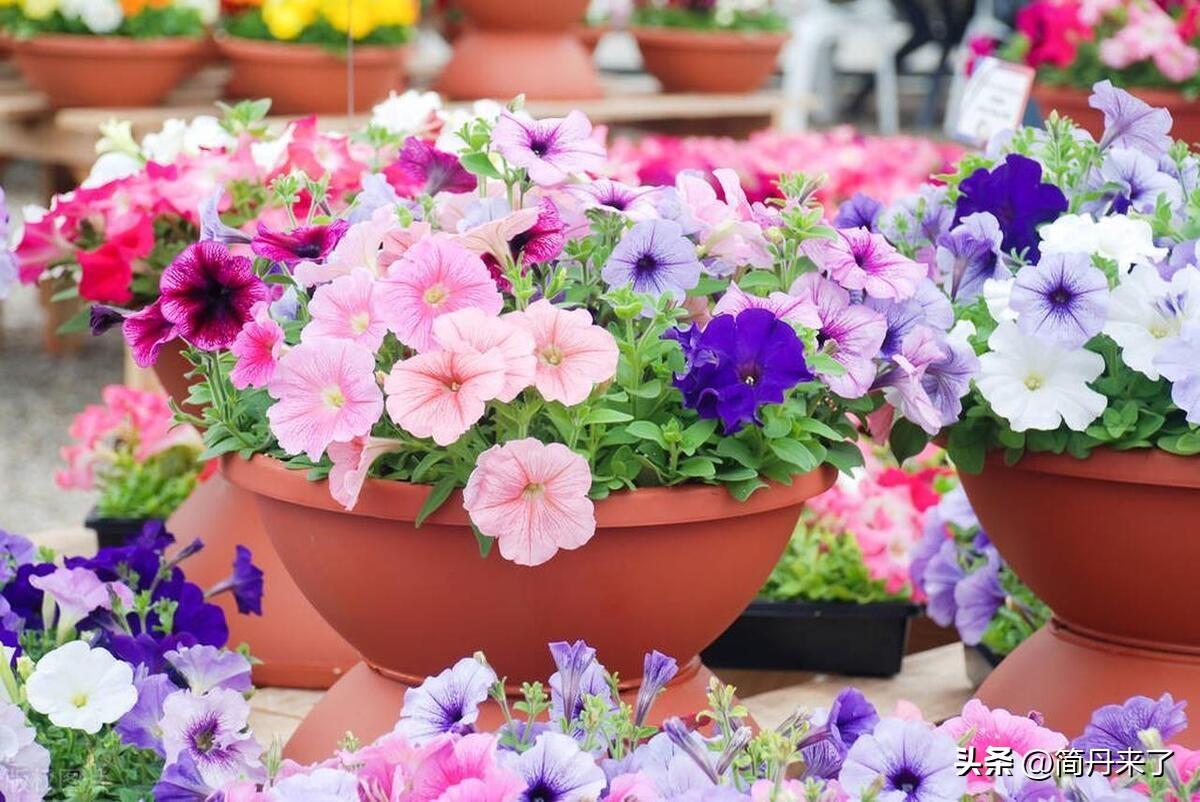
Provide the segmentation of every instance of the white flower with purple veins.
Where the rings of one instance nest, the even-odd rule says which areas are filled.
[[[588,802],[598,799],[607,783],[606,776],[593,757],[582,750],[574,738],[560,733],[548,732],[540,735],[530,749],[519,755],[505,752],[507,767],[520,776],[525,783],[526,789],[521,798],[522,802]]]
[[[1099,169],[1090,176],[1089,189],[1105,191],[1099,200],[1084,205],[1089,210],[1093,210],[1102,215],[1112,211],[1122,215],[1130,209],[1145,214],[1153,214],[1160,199],[1164,200],[1173,208],[1179,208],[1183,200],[1182,188],[1177,180],[1168,174],[1160,171],[1157,159],[1131,149],[1113,148],[1107,154]]]
[[[634,187],[615,181],[604,179],[598,179],[592,182],[567,187],[568,191],[581,199],[588,208],[599,208],[620,214],[627,218],[636,222],[655,218],[660,215],[654,202],[655,196],[662,191],[655,187]]]
[[[1189,322],[1200,322],[1200,268],[1188,267],[1177,271],[1169,281],[1163,279],[1158,269],[1150,264],[1138,264],[1112,292],[1108,318],[1103,331],[1121,347],[1121,356],[1126,365],[1154,380],[1158,380],[1160,373],[1154,361],[1167,343],[1180,334],[1184,325]]]
[[[165,699],[161,724],[163,747],[168,765],[186,755],[195,763],[200,775],[209,786],[217,788],[241,779],[255,779],[263,774],[260,758],[262,749],[248,729],[250,707],[241,693],[225,689],[215,689],[201,696],[185,690],[177,692]]]
[[[1109,302],[1108,280],[1104,273],[1093,265],[1089,255],[1078,253],[1043,255],[1038,264],[1025,266],[1018,273],[1010,295],[1010,306],[1017,314],[1017,326],[1024,333],[1065,348],[1079,348],[1102,330],[1106,319]]]
[[[59,641],[64,641],[74,630],[76,625],[96,609],[110,609],[112,595],[116,596],[125,609],[131,609],[133,604],[133,593],[122,583],[104,583],[92,570],[80,567],[72,568],[60,567],[48,575],[31,577],[30,584],[45,593],[54,601],[57,611],[56,629]]]
[[[606,150],[603,144],[593,136],[592,124],[581,111],[573,111],[564,118],[534,120],[526,114],[504,111],[492,130],[492,143],[510,165],[526,169],[531,180],[540,186],[551,187],[566,183],[571,175],[584,172],[597,172],[605,168]]]
[[[657,298],[667,293],[677,301],[683,301],[687,290],[694,288],[699,283],[702,267],[696,253],[696,246],[685,237],[679,224],[669,220],[646,220],[636,224],[622,236],[602,269],[601,276],[610,287],[630,286],[636,292]]]
[[[35,742],[36,731],[29,725],[22,709],[13,704],[2,704],[0,708],[0,796],[7,802],[40,802],[49,791],[49,778],[50,753],[43,746]]]
[[[1180,336],[1170,341],[1156,357],[1155,364],[1162,376],[1172,382],[1172,399],[1176,405],[1187,413],[1187,419],[1190,423],[1200,425],[1200,322],[1191,322],[1184,326]]]
[[[956,767],[958,748],[953,738],[930,728],[924,722],[883,719],[872,733],[859,737],[849,751],[838,778],[843,789],[851,799],[862,799],[870,791],[879,790],[873,798],[878,802],[959,802],[966,793],[966,778],[959,775]]]
[[[292,775],[274,784],[266,797],[274,802],[359,802],[358,779],[355,774],[344,770],[331,768],[319,768],[309,773]]]
[[[1128,271],[1132,265],[1145,261],[1160,261],[1168,256],[1168,249],[1155,246],[1152,228],[1146,221],[1121,215],[1108,215],[1097,221],[1087,214],[1077,215],[1064,215],[1039,229],[1041,239],[1040,250],[1042,255],[1076,253],[1097,255],[1116,263],[1121,271]]]
[[[1071,430],[1082,431],[1102,414],[1107,405],[1107,398],[1087,385],[1104,372],[1104,359],[1098,354],[1084,349],[1068,350],[1047,343],[1044,339],[1024,334],[1014,323],[1001,323],[988,339],[989,351],[979,357],[980,374],[975,384],[997,414],[1007,420],[1014,431],[1057,429],[1064,421]]]
[[[82,641],[72,641],[48,653],[39,660],[26,684],[27,700],[33,709],[45,715],[57,726],[95,734],[104,726],[118,720],[134,706],[137,696],[133,681],[133,670],[129,664],[119,660],[103,648],[92,648]]]
[[[473,658],[463,658],[454,665],[406,692],[400,719],[393,731],[418,744],[442,734],[470,732],[477,718],[479,705],[487,699],[491,688],[498,681],[494,671],[485,664]]]

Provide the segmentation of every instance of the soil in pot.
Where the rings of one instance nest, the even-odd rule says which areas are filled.
[[[1085,129],[1099,142],[1103,134],[1104,120],[1102,112],[1092,108],[1088,102],[1092,90],[1035,83],[1032,94],[1043,117],[1048,117],[1051,111],[1056,110],[1060,115],[1068,117]],[[1167,108],[1173,117],[1172,136],[1192,144],[1200,142],[1200,104],[1194,99],[1187,99],[1179,92],[1166,89],[1130,88],[1130,92],[1153,107]]]
[[[743,94],[757,91],[764,86],[776,68],[781,50],[790,36],[785,33],[761,33],[713,32],[666,28],[639,27],[633,30],[643,57],[645,70],[659,80],[665,92],[684,93]]]

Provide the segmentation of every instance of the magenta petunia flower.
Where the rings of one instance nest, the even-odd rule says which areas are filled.
[[[389,416],[396,425],[417,437],[431,437],[439,446],[447,446],[455,442],[482,418],[486,411],[486,403],[498,397],[505,387],[505,360],[496,350],[481,354],[440,351],[421,354],[396,363],[385,381],[384,388],[388,395],[386,405]]]
[[[125,318],[122,327],[123,335],[130,349],[134,361],[139,367],[148,368],[154,366],[163,345],[177,337],[178,333],[175,325],[163,316],[160,303],[157,301],[140,311]]]
[[[251,241],[251,249],[256,255],[291,268],[305,261],[321,262],[327,258],[350,228],[346,220],[336,220],[327,225],[301,226],[285,231],[277,231],[262,223],[258,225],[256,234]]]
[[[543,298],[521,311],[504,316],[533,336],[537,361],[534,383],[543,398],[572,406],[587,399],[595,385],[612,379],[616,372],[619,353],[615,339],[607,330],[594,324],[590,315],[585,309],[565,310],[555,306]]]
[[[179,335],[200,350],[211,351],[228,348],[246,323],[252,319],[252,309],[256,303],[270,300],[268,286],[256,275],[249,259],[231,254],[227,247],[218,242],[206,241],[191,245],[181,253],[163,273],[160,283],[160,301],[162,317],[176,326]]]
[[[559,549],[575,549],[585,544],[595,532],[594,506],[588,495],[593,479],[586,459],[560,443],[545,444],[535,439],[527,438],[491,447],[481,454],[463,492],[464,505],[475,525],[484,536],[496,538],[502,557],[522,565],[538,565],[550,560]]]
[[[805,254],[831,278],[849,290],[863,290],[868,295],[882,299],[905,299],[914,295],[918,284],[927,274],[926,267],[902,256],[882,235],[861,229],[837,229],[837,239],[814,238],[803,243],[802,248]]]
[[[789,323],[810,328],[820,328],[821,319],[816,306],[811,300],[781,292],[772,292],[766,297],[751,295],[741,290],[736,283],[731,283],[713,309],[713,316],[724,314],[736,315],[742,311],[753,308],[770,310],[776,317]]]
[[[556,259],[561,253],[566,243],[565,226],[561,218],[558,207],[549,198],[543,198],[537,206],[538,216],[533,225],[510,240],[509,247],[514,257],[520,255],[521,263],[526,266],[545,263]]]
[[[475,191],[477,184],[476,177],[464,169],[456,155],[442,151],[421,138],[409,136],[405,141],[395,168],[401,173],[406,184],[414,185],[421,194],[435,195],[440,192],[465,193]]]
[[[243,389],[250,387],[266,387],[273,375],[284,345],[284,330],[270,315],[268,302],[258,302],[252,310],[252,318],[239,333],[230,347],[230,351],[238,360],[229,375],[234,388]]]
[[[379,297],[378,286],[369,270],[359,267],[351,275],[339,277],[316,289],[308,308],[311,320],[302,332],[302,342],[317,338],[345,339],[362,345],[374,352],[378,350],[387,331],[384,310]]]
[[[383,412],[383,396],[375,378],[375,357],[366,347],[345,340],[319,339],[295,347],[282,357],[268,385],[269,394],[278,400],[267,412],[271,430],[283,450],[290,454],[305,453],[312,461],[318,461],[332,441],[346,441],[368,434]]]
[[[372,465],[381,456],[401,450],[404,444],[399,440],[361,435],[346,442],[335,442],[330,444],[327,450],[333,465],[329,473],[328,481],[331,496],[347,510],[351,510],[356,506],[360,492]]]
[[[565,183],[572,173],[597,172],[605,167],[606,152],[602,143],[593,137],[592,124],[581,111],[573,111],[565,118],[534,120],[526,114],[504,111],[492,131],[492,143],[504,158],[513,166],[526,169],[531,179],[540,186],[555,186]]]

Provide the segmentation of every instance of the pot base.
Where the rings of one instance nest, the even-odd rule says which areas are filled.
[[[393,729],[400,715],[404,696],[410,685],[399,679],[388,676],[360,661],[332,687],[305,718],[284,748],[284,757],[306,765],[325,759],[349,731],[360,743],[367,744]],[[649,723],[656,725],[671,716],[689,717],[708,707],[707,688],[714,675],[695,657],[660,694],[649,717]],[[481,706],[477,726],[482,731],[494,731],[504,723],[499,705],[490,700]],[[622,699],[632,705],[636,703],[637,687],[621,692]]]
[[[199,537],[206,547],[186,561],[185,570],[189,580],[205,589],[228,577],[237,544],[251,549],[254,561],[264,572],[263,616],[240,615],[230,594],[222,594],[213,601],[224,609],[229,626],[231,647],[248,642],[252,655],[263,662],[252,669],[255,686],[327,689],[360,659],[356,653],[316,612],[289,577],[263,528],[254,495],[229,483],[219,472],[200,485],[167,522],[168,530],[184,545]]]
[[[1080,734],[1094,710],[1105,704],[1119,704],[1135,694],[1157,699],[1163,692],[1170,692],[1176,701],[1187,701],[1190,710],[1200,706],[1200,656],[1129,647],[1086,636],[1067,628],[1058,622],[1051,622],[1006,657],[979,688],[978,698],[990,707],[1002,707],[1017,715],[1037,710],[1051,729],[1072,734]],[[1174,739],[1192,749],[1200,744],[1200,732],[1186,732]]]
[[[573,32],[540,32],[467,30],[456,42],[453,57],[437,81],[436,90],[451,99],[464,100],[491,98],[505,102],[521,93],[531,100],[577,100],[600,98],[603,93],[591,56]]]

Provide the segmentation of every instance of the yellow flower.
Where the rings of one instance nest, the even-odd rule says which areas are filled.
[[[380,25],[399,26],[413,26],[418,21],[420,8],[417,0],[373,0],[376,10],[376,17]]]
[[[377,26],[375,10],[372,3],[367,0],[324,0],[322,7],[322,13],[325,18],[334,29],[343,33],[349,33],[356,39],[361,39],[371,34]]]
[[[58,8],[58,0],[21,0],[22,11],[27,18],[38,20],[42,20],[47,18],[53,14]]]
[[[277,39],[286,41],[296,39],[310,25],[317,20],[317,0],[264,0],[262,8],[263,19],[271,35]]]

